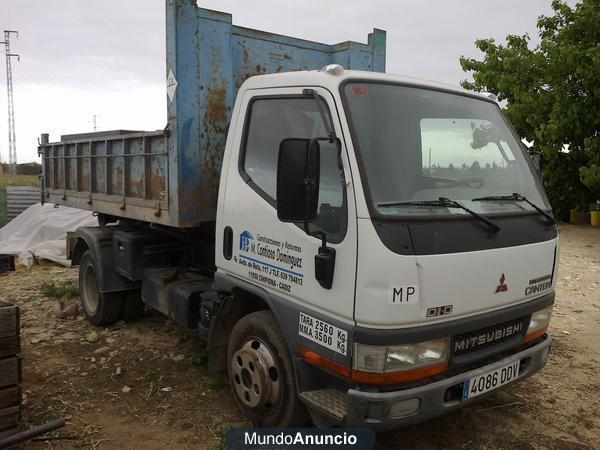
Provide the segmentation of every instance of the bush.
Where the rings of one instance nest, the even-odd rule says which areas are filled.
[[[551,153],[545,161],[544,174],[544,182],[547,193],[555,215],[559,220],[565,221],[569,221],[569,214],[571,209],[576,209],[583,211],[587,210],[589,204],[593,199],[588,190],[582,187],[579,177],[579,170],[584,160],[582,152],[573,151],[569,153]]]
[[[74,281],[64,281],[56,284],[51,282],[42,284],[40,289],[43,295],[48,298],[59,299],[67,298],[68,299],[79,297],[79,289],[77,285]]]

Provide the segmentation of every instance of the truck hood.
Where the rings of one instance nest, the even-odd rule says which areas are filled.
[[[417,256],[416,261],[420,292],[421,309],[425,311],[425,317],[429,319],[444,316],[444,312],[452,316],[466,316],[503,307],[537,297],[551,290],[553,286],[553,272],[556,242],[552,241],[521,246],[468,253],[422,256]],[[445,311],[439,307],[449,307]]]
[[[558,239],[524,245],[479,251],[430,255],[402,255],[392,252],[382,244],[373,228],[367,222],[360,221],[359,250],[355,318],[357,325],[373,328],[400,328],[452,320],[491,311],[531,300],[551,291],[554,287],[556,266],[555,261],[558,257]]]

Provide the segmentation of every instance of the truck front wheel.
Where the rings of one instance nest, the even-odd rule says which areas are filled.
[[[259,311],[243,317],[233,328],[228,345],[229,377],[237,402],[244,413],[254,426],[269,427],[292,427],[305,425],[309,419],[306,410],[297,393],[294,372],[290,353],[274,316],[270,311]]]
[[[111,324],[117,321],[119,317],[123,303],[122,293],[118,292],[112,293],[102,293],[98,292],[96,266],[91,251],[87,250],[81,257],[79,269],[79,286],[81,303],[85,314],[89,322],[94,325],[99,326]]]

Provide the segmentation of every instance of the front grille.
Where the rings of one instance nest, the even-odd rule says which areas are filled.
[[[526,316],[498,324],[473,331],[454,336],[452,340],[452,352],[454,356],[464,355],[488,348],[515,337],[525,335],[528,317]]]

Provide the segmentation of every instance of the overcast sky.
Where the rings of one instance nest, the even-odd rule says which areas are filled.
[[[18,162],[37,161],[37,139],[40,133],[49,131],[51,140],[59,140],[61,134],[92,131],[94,114],[99,130],[118,129],[162,129],[166,123],[165,55],[164,30],[164,0],[2,0],[0,11],[0,31],[6,29],[19,30],[19,39],[11,35],[12,52],[21,54],[21,62],[13,61],[13,69]],[[328,43],[350,40],[366,43],[367,35],[374,27],[387,30],[387,72],[420,77],[455,84],[465,78],[458,61],[460,55],[481,57],[473,44],[476,38],[492,37],[502,41],[507,34],[530,34],[533,44],[538,42],[535,24],[538,16],[551,13],[550,0],[361,0],[199,0],[199,6],[233,13],[233,24]],[[0,154],[3,161],[8,159],[6,88],[4,48],[0,46]]]

